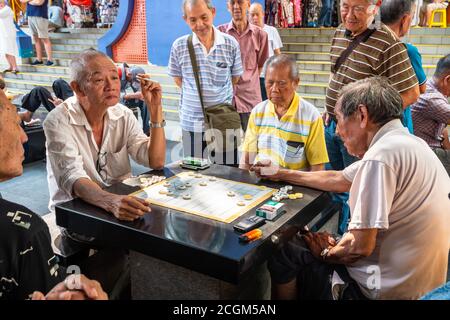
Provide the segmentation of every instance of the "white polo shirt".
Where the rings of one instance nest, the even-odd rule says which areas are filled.
[[[351,215],[348,230],[374,228],[378,229],[375,249],[369,257],[361,259],[347,268],[350,275],[359,285],[365,295],[373,299],[416,299],[435,288],[445,283],[450,245],[450,180],[443,166],[437,157],[423,140],[409,133],[399,120],[393,120],[382,127],[376,134],[363,159],[346,168],[343,172],[345,178],[352,183],[349,200]]]

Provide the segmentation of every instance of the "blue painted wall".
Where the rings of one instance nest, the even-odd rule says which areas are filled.
[[[146,0],[147,20],[147,26],[148,58],[151,63],[158,65],[167,66],[171,47],[174,40],[181,36],[191,32],[188,26],[182,18],[182,13],[181,8],[182,0]],[[213,0],[216,10],[215,26],[230,21],[231,17],[227,9],[226,0]],[[254,0],[251,2],[258,2],[264,5],[264,0]]]

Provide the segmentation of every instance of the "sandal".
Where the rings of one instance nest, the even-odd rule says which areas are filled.
[[[17,75],[19,72],[19,70],[17,69],[13,70],[11,70],[11,72]]]
[[[12,69],[6,69],[1,72],[4,73],[12,72]]]

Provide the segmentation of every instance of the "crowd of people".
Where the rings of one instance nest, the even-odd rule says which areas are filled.
[[[268,264],[272,279],[272,299],[416,299],[446,282],[450,241],[450,188],[448,136],[446,126],[450,124],[450,54],[440,59],[433,77],[425,82],[417,49],[406,47],[399,39],[409,30],[414,4],[413,0],[386,0],[382,3],[370,0],[342,0],[339,7],[343,23],[336,28],[331,47],[331,73],[326,95],[326,111],[321,115],[315,106],[302,98],[296,91],[300,82],[298,64],[287,55],[280,53],[281,42],[273,29],[267,32],[261,19],[262,7],[247,0],[226,0],[231,22],[214,27],[215,8],[211,0],[184,0],[181,15],[193,33],[175,39],[170,52],[168,72],[181,91],[180,114],[185,156],[209,157],[216,163],[234,166],[253,172],[259,177],[332,192],[334,201],[340,203],[338,239],[325,232],[300,232],[272,256]],[[133,196],[109,193],[104,188],[131,176],[130,157],[138,163],[152,169],[162,169],[165,164],[166,144],[162,103],[161,86],[141,70],[122,65],[118,68],[107,55],[90,48],[72,60],[70,67],[70,97],[52,100],[53,106],[44,123],[47,151],[47,173],[50,195],[49,210],[57,204],[77,197],[108,212],[119,220],[134,221],[151,212],[150,204]],[[48,232],[39,217],[20,205],[0,200],[0,224],[11,231],[0,235],[0,242],[15,259],[0,263],[0,298],[44,298],[72,297],[71,278],[57,285],[61,278],[54,264],[49,274],[48,257],[51,257]],[[22,173],[23,142],[27,141],[13,107],[1,90],[0,95],[0,160],[0,180],[10,179]],[[234,114],[226,107],[220,109],[239,122],[245,134],[242,144],[234,137],[232,148],[211,153],[207,131],[215,129],[207,110],[218,106],[233,106]],[[78,282],[77,298],[107,298],[97,282],[81,277]],[[141,112],[146,111],[150,120],[146,134],[131,110],[126,105],[130,99],[140,101]],[[20,262],[29,258],[37,259],[33,270],[46,275],[38,284],[30,280],[28,265]],[[26,213],[33,229],[17,225],[7,212]],[[63,239],[92,243],[96,240],[65,230]],[[25,236],[33,245],[34,253],[21,256],[28,248],[22,241]],[[114,261],[105,261],[104,274],[114,267]],[[378,26],[373,23],[379,10],[382,22]],[[263,101],[262,84],[268,96]],[[128,86],[132,86],[132,93],[122,91]],[[408,106],[412,114],[408,120]],[[229,151],[233,156],[222,156]]]

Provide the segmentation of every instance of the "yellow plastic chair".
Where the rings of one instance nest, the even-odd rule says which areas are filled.
[[[432,11],[431,18],[429,22],[429,27],[437,27],[446,28],[447,26],[446,11],[445,7],[444,9],[437,9]],[[435,21],[435,15],[440,13],[441,14],[441,18],[440,21],[436,22]]]

